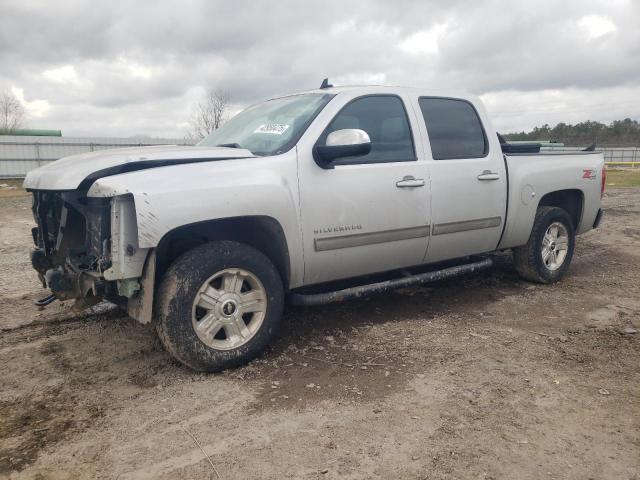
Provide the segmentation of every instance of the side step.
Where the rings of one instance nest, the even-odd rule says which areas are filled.
[[[483,259],[472,263],[450,267],[439,270],[419,274],[345,289],[323,293],[309,294],[292,293],[289,297],[289,302],[294,305],[311,306],[340,302],[352,299],[361,298],[371,294],[384,292],[399,288],[442,280],[458,275],[472,273],[492,267],[494,261],[490,258],[483,258]]]

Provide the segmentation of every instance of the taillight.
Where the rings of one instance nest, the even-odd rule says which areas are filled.
[[[601,186],[601,198],[603,197],[605,189],[606,179],[606,166],[603,165],[602,173]]]

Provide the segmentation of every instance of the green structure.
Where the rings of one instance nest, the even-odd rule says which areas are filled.
[[[0,129],[0,135],[26,136],[45,136],[62,137],[61,130],[32,129]]]

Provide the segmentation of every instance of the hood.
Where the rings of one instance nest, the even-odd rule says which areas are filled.
[[[69,156],[45,165],[29,172],[24,180],[24,188],[31,190],[74,190],[80,187],[88,188],[96,179],[125,172],[178,164],[253,157],[249,150],[224,147],[164,146],[157,146],[126,148],[105,150]]]

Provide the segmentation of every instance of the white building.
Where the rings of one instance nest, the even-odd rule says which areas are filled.
[[[171,145],[190,145],[194,143],[184,139],[148,138],[140,138],[134,137],[124,138],[83,137],[41,136],[0,135],[0,178],[24,177],[29,170],[66,156],[98,150],[138,146],[160,145],[164,144]]]

